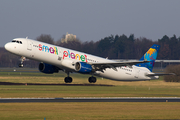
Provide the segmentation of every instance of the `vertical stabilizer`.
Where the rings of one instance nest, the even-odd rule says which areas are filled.
[[[146,67],[147,68],[152,72],[154,64],[158,54],[160,47],[161,46],[156,44],[152,45],[152,46],[144,55],[139,61],[141,61],[146,60],[151,62],[146,63],[136,64],[136,66],[141,67]]]

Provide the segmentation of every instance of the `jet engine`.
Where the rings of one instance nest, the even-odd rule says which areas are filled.
[[[80,73],[88,73],[92,72],[92,66],[86,63],[82,62],[76,62],[75,65],[75,70]]]
[[[58,73],[59,72],[59,68],[55,66],[45,63],[40,63],[39,66],[39,71],[44,73],[49,74]]]

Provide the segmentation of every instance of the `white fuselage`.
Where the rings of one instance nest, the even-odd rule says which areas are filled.
[[[71,71],[76,72],[75,69],[74,63],[79,62],[77,61],[88,62],[98,62],[115,62],[115,61],[110,60],[99,57],[81,52],[80,52],[66,48],[61,47],[41,42],[29,39],[23,38],[17,38],[13,40],[22,41],[22,44],[15,42],[10,42],[5,45],[6,50],[14,54],[25,57],[35,60],[53,65],[58,67],[67,71]],[[149,77],[145,75],[151,73],[153,73],[148,69],[144,67],[138,67],[133,65],[132,67],[125,67],[127,66],[121,67],[116,67],[117,71],[114,70],[110,68],[105,68],[104,72],[98,71],[95,72],[94,75],[106,78],[113,80],[122,81],[138,81],[156,79],[160,78],[157,76]]]

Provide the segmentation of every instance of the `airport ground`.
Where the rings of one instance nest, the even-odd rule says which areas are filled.
[[[60,73],[51,75],[47,75],[40,73],[33,69],[13,69],[0,69],[0,98],[43,98],[49,97],[53,98],[68,97],[180,97],[180,83],[169,83],[163,81],[163,77],[160,78],[160,80],[149,81],[133,82],[121,82],[98,78],[97,83],[93,84],[89,84],[87,80],[88,76],[87,75],[71,74],[74,79],[73,83],[69,84],[64,84],[63,78],[67,75],[63,73]],[[83,119],[145,119],[176,119],[180,118],[180,102],[115,102],[72,102],[68,103],[0,103],[0,119],[15,119],[19,120],[24,119],[42,119],[46,118],[46,120],[53,119],[68,119],[72,120]]]

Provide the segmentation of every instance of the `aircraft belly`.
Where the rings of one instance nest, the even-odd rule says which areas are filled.
[[[113,69],[107,69],[103,72],[105,73],[101,72],[99,72],[99,75],[105,78],[106,78],[114,80],[120,81],[123,80],[121,81],[132,79],[133,81],[132,74],[131,73],[122,71],[123,70],[118,69],[118,71],[114,71]]]
[[[113,80],[120,81],[137,81],[146,80],[150,80],[150,78],[148,77],[143,77],[145,76],[141,73],[142,74],[138,73],[139,74],[137,78],[137,73],[135,72],[125,71],[120,69],[116,69],[118,70],[116,71],[112,69],[106,69],[103,74],[103,72],[98,72],[99,76]]]

